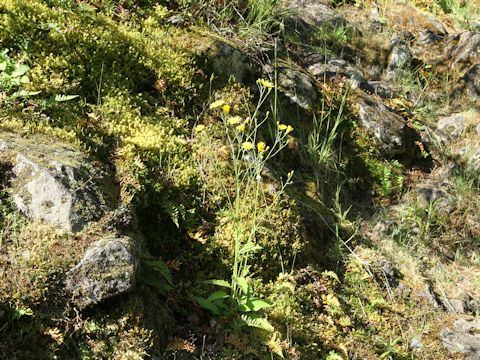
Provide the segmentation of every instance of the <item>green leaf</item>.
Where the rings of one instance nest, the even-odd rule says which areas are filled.
[[[251,307],[252,311],[258,311],[262,309],[272,307],[273,305],[270,301],[262,299],[252,299],[254,300],[250,300],[247,304],[247,306]]]
[[[195,301],[203,308],[208,310],[212,312],[215,315],[219,316],[221,315],[219,307],[212,302],[207,299],[200,297],[194,296]]]
[[[209,284],[223,287],[227,288],[231,288],[231,284],[224,280],[213,279],[215,280],[208,280],[204,281],[205,284]]]
[[[245,277],[235,277],[234,279],[233,277],[233,282],[239,286],[243,293],[247,294],[248,292],[249,287],[248,282]]]
[[[18,98],[22,98],[34,96],[39,94],[42,91],[29,91],[22,90],[15,92],[9,97],[12,99]]]
[[[26,84],[30,83],[30,80],[28,76],[25,75],[20,78],[20,83],[22,84]]]
[[[247,326],[257,328],[264,330],[268,332],[274,332],[274,328],[267,319],[260,317],[253,316],[251,315],[244,314],[240,316],[243,321],[244,321]]]
[[[219,299],[224,299],[229,297],[230,295],[228,294],[224,291],[217,291],[213,293],[207,298],[207,302],[208,301],[212,302]]]
[[[54,101],[57,102],[63,102],[71,100],[76,98],[80,96],[78,95],[66,95],[60,94],[62,95],[57,95],[54,97]]]
[[[20,64],[17,64],[16,63],[15,68],[11,74],[12,77],[19,77],[23,75],[31,69],[28,66]]]
[[[171,272],[167,265],[162,261],[158,260],[148,260],[144,262],[144,266],[146,266],[149,270],[154,271],[158,273],[167,281],[169,285],[174,286],[173,281],[171,274]]]
[[[335,280],[339,283],[341,283],[339,278],[337,274],[333,271],[325,271],[324,270],[323,275],[325,275]]]
[[[240,255],[243,255],[251,252],[255,252],[260,250],[263,248],[259,245],[251,242],[244,245],[240,250]]]
[[[0,63],[0,71],[5,71],[7,67],[7,63],[4,59],[4,61]]]

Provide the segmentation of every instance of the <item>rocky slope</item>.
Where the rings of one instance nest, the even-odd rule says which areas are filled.
[[[267,358],[310,359],[480,359],[480,218],[480,35],[474,3],[419,2],[298,0],[233,2],[201,1],[0,1],[0,49],[0,100],[0,357],[7,359],[143,359],[246,359]]]

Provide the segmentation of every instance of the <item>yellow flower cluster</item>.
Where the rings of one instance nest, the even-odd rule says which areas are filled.
[[[285,131],[286,134],[288,134],[294,130],[294,128],[290,125],[283,124],[277,123],[278,127],[279,130],[281,131]]]
[[[256,147],[259,153],[263,152],[269,150],[269,148],[266,144],[265,142],[258,142]],[[253,143],[249,141],[245,141],[247,142],[243,142],[242,147],[243,150],[248,151],[253,150],[255,147],[254,143]]]
[[[258,79],[257,82],[257,84],[267,89],[270,89],[274,88],[275,85],[270,81],[263,79]]]

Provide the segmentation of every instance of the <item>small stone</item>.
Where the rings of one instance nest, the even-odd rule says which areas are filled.
[[[452,35],[448,38],[446,47],[445,48],[445,58],[450,60],[453,67],[454,66],[461,64],[468,66],[480,62],[480,32],[466,31]]]
[[[399,115],[391,111],[379,100],[369,97],[361,97],[358,101],[359,116],[360,124],[368,132],[371,137],[377,141],[378,148],[382,152],[384,156],[390,157],[396,155],[407,152],[411,149],[408,138],[406,121]]]
[[[130,291],[135,286],[135,278],[138,265],[138,245],[136,241],[128,236],[117,238],[107,238],[99,240],[93,244],[85,253],[81,261],[67,273],[66,285],[66,289],[72,294],[73,302],[80,308],[95,304],[108,298]]]
[[[410,342],[409,347],[414,350],[418,350],[422,349],[423,345],[421,340],[422,339],[418,337],[414,337]]]
[[[399,68],[403,68],[409,66],[413,58],[411,52],[409,48],[406,44],[402,43],[398,43],[398,44],[394,46],[388,58],[388,62],[387,69],[388,71],[392,71]]]
[[[459,113],[439,118],[437,123],[437,127],[435,133],[442,142],[446,144],[452,141],[458,140],[465,130],[468,117],[466,113]]]
[[[306,74],[298,69],[294,69],[286,66],[283,66],[278,68],[278,78],[279,88],[290,101],[295,104],[306,110],[312,109],[317,99],[317,95],[311,78]]]
[[[1,139],[0,140],[0,152],[4,152],[4,151],[8,150],[8,146],[6,142]]]

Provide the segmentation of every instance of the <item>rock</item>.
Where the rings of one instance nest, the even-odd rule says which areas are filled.
[[[410,342],[409,347],[414,350],[419,350],[423,348],[423,344],[422,343],[421,338],[417,337],[414,337]]]
[[[403,68],[409,66],[413,58],[411,52],[409,48],[406,44],[402,42],[397,42],[399,43],[395,44],[390,54],[389,54],[387,66],[387,71],[392,71],[399,68]]]
[[[316,0],[284,0],[282,6],[287,15],[284,21],[287,31],[295,32],[307,37],[311,35],[317,28],[322,27],[329,26],[334,28],[340,26],[344,26],[347,24],[346,20],[339,15],[327,5],[328,1]]]
[[[426,285],[425,289],[418,292],[417,295],[421,298],[423,298],[428,301],[429,304],[436,309],[440,307],[440,304],[436,296],[429,285]]]
[[[453,92],[453,96],[456,97],[463,95],[475,100],[480,99],[480,64],[475,64],[469,68],[462,78],[460,79]]]
[[[307,110],[311,109],[315,104],[317,100],[317,95],[311,78],[306,74],[298,69],[295,69],[288,66],[279,66],[278,71],[278,83],[280,89],[289,100],[304,109]]]
[[[252,71],[250,64],[249,64],[247,55],[236,48],[222,41],[216,41],[216,53],[212,61],[213,65],[213,70],[215,74],[227,80],[232,75],[238,83],[246,82],[250,78]]]
[[[326,57],[320,54],[309,54],[305,57],[304,61],[310,74],[321,81],[330,80],[337,76],[345,74],[348,64],[345,60],[337,57]]]
[[[51,224],[59,226],[68,231],[77,232],[83,229],[89,222],[98,220],[108,209],[114,207],[116,195],[115,187],[103,171],[93,166],[91,162],[87,160],[79,150],[72,146],[61,142],[56,139],[39,135],[31,135],[31,137],[21,137],[16,134],[4,132],[0,134],[5,151],[0,152],[0,164],[2,160],[9,165],[8,182],[9,190],[18,209],[31,219],[43,220]]]
[[[4,151],[8,150],[8,145],[4,141],[0,139],[0,152],[4,152]]]
[[[445,329],[441,331],[440,335],[443,345],[447,348],[450,353],[461,353],[466,355],[465,359],[476,360],[480,359],[480,318],[477,317],[470,320],[460,319],[454,322],[453,329]]]
[[[12,192],[14,201],[19,210],[32,219],[40,219],[63,228],[68,231],[77,232],[81,230],[91,221],[97,220],[103,215],[105,208],[97,195],[91,189],[89,174],[84,174],[80,168],[73,167],[57,161],[51,161],[48,168],[44,167],[19,153],[16,158],[16,164],[13,168],[14,179]]]
[[[434,182],[430,183],[424,184],[419,184],[416,189],[417,199],[420,206],[426,208],[433,205],[437,209],[444,212],[449,213],[453,211],[455,206],[455,196],[451,192],[450,186],[446,183],[440,182]]]
[[[466,128],[468,117],[468,113],[459,113],[439,118],[435,132],[438,138],[445,144],[449,143],[449,142],[458,140],[464,132]]]
[[[450,61],[452,66],[461,65],[469,66],[480,62],[480,32],[465,31],[453,35],[448,38],[444,51],[445,58]]]
[[[404,153],[409,150],[407,135],[407,127],[406,122],[401,116],[394,113],[387,108],[382,102],[371,97],[364,96],[359,98],[357,103],[358,107],[360,124],[377,143],[379,150],[386,156],[391,157],[398,154]]]
[[[66,288],[72,295],[73,301],[78,307],[82,308],[99,302],[110,297],[130,291],[135,286],[135,278],[138,265],[138,245],[136,241],[128,236],[117,238],[107,238],[96,241],[86,252],[80,262],[67,273]]]
[[[465,300],[467,299],[468,301],[468,297],[466,298],[460,299],[450,298],[443,296],[442,295],[439,299],[445,309],[448,313],[465,314],[467,309]]]
[[[379,81],[369,81],[368,83],[369,85],[372,89],[372,94],[374,94],[384,99],[389,99],[393,98],[394,94],[394,91],[383,82]]]
[[[427,29],[422,31],[418,34],[417,44],[423,46],[431,45],[438,42],[444,39],[444,34],[438,34],[432,31],[432,30]]]

